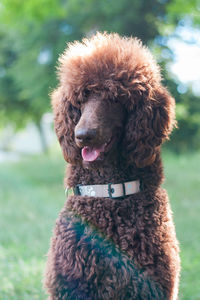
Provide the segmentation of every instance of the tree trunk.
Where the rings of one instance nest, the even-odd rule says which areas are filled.
[[[36,123],[36,127],[37,126],[40,138],[42,152],[45,154],[49,153],[48,152],[48,146],[45,134],[44,129],[42,125],[42,121],[40,119],[40,121]]]

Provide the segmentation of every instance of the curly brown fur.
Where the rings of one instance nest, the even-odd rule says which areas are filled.
[[[163,170],[160,155],[161,144],[167,139],[175,124],[174,111],[174,100],[162,85],[159,69],[150,53],[137,39],[120,37],[116,34],[99,33],[93,37],[70,45],[60,59],[59,78],[61,83],[51,96],[55,118],[55,130],[62,148],[64,157],[68,163],[65,185],[71,188],[78,184],[93,184],[118,183],[139,179],[143,188],[139,193],[120,199],[99,198],[75,196],[70,196],[57,222],[48,257],[45,285],[51,299],[177,299],[179,275],[179,250],[167,195],[160,186],[163,181]],[[87,155],[83,153],[83,148],[99,150],[98,155],[87,160]]]

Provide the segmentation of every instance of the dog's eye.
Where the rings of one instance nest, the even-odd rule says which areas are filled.
[[[85,89],[83,93],[84,98],[88,98],[91,92],[87,89]]]

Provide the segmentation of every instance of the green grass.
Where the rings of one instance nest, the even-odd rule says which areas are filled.
[[[176,227],[177,236],[180,243],[182,267],[181,276],[180,295],[180,299],[189,300],[200,300],[200,154],[191,154],[193,153],[182,156],[177,156],[170,154],[164,155],[166,183],[165,186],[167,188],[173,212],[174,212],[174,219]]]
[[[63,190],[64,162],[63,160],[50,157],[44,157],[38,158],[36,157],[19,163],[5,164],[0,165],[0,299],[4,300],[11,299],[20,300],[27,299],[45,299],[45,295],[42,289],[42,274],[44,270],[45,256],[47,252],[52,229],[59,211],[62,207],[65,199]]]
[[[0,164],[0,299],[5,300],[45,299],[46,297],[42,288],[42,276],[45,264],[45,255],[47,252],[52,229],[58,214],[64,203],[65,199],[63,187],[63,181],[65,164],[62,158],[57,154],[46,157],[33,157],[17,163],[8,163]],[[174,213],[177,235],[180,242],[182,265],[180,296],[180,300],[195,300],[200,299],[200,217],[200,203],[199,199],[200,189],[200,154],[180,156],[176,156],[166,152],[164,156],[166,181],[165,186],[167,188],[171,201],[171,205]]]

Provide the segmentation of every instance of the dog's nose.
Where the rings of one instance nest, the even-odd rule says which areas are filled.
[[[76,130],[75,131],[75,137],[78,141],[83,142],[92,142],[95,138],[97,134],[97,130],[95,129],[89,129],[81,128]]]

